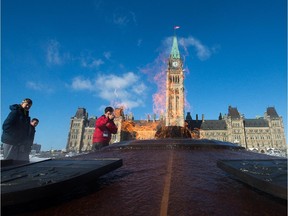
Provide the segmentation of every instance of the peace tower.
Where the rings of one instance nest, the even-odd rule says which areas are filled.
[[[168,62],[168,67],[167,71],[166,84],[166,126],[179,126],[184,127],[184,120],[185,122],[184,115],[184,77],[183,64],[178,47],[177,37],[175,35],[173,38],[173,43],[172,48]]]

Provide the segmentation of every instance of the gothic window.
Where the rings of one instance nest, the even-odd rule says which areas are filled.
[[[169,106],[169,110],[173,109],[172,108],[172,105],[171,98],[170,99]]]

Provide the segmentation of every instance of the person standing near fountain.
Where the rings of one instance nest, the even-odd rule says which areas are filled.
[[[93,145],[92,150],[94,151],[97,149],[99,149],[105,146],[108,146],[111,139],[111,134],[116,134],[118,129],[114,122],[115,115],[114,114],[114,109],[111,107],[106,107],[104,111],[104,115],[103,115],[96,120],[95,126],[95,130],[93,136]]]
[[[21,104],[15,104],[10,106],[10,110],[11,110],[9,114],[5,120],[2,126],[3,132],[1,137],[1,141],[3,144],[3,148],[4,152],[3,153],[4,159],[10,159],[17,160],[26,161],[25,146],[29,133],[30,121],[29,110],[32,105],[32,100],[26,97]]]
[[[33,144],[36,131],[36,128],[39,123],[39,119],[35,118],[33,118],[30,123],[28,136],[27,139],[25,146],[25,150],[23,154],[24,155],[22,156],[27,158],[24,160],[28,161],[30,160],[29,157],[29,155],[31,151]],[[25,152],[25,156],[24,154]]]

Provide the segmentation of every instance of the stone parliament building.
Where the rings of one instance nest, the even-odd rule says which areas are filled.
[[[258,117],[254,119],[247,119],[240,113],[236,107],[228,106],[228,113],[224,115],[220,114],[217,120],[205,120],[203,113],[200,120],[197,113],[195,120],[188,111],[185,118],[184,113],[184,83],[183,64],[178,47],[177,37],[174,35],[171,52],[168,61],[168,68],[166,72],[166,115],[161,115],[157,120],[155,113],[152,118],[148,115],[146,120],[135,120],[133,114],[125,115],[123,108],[115,108],[115,117],[114,121],[118,128],[118,133],[112,136],[110,144],[116,143],[122,141],[140,139],[156,139],[159,128],[171,126],[185,128],[191,135],[191,139],[210,139],[234,143],[242,146],[249,150],[253,150],[258,152],[265,153],[270,149],[275,149],[286,152],[287,147],[284,129],[283,120],[274,107],[268,107],[263,117]],[[66,151],[81,152],[90,151],[92,148],[92,142],[96,119],[95,117],[89,117],[85,108],[78,108],[74,117],[71,118]]]

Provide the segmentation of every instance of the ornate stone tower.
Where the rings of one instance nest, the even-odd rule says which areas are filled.
[[[168,62],[168,67],[166,81],[166,126],[179,126],[184,127],[184,83],[183,64],[178,47],[177,37],[175,35],[173,38],[173,43],[172,48]]]

